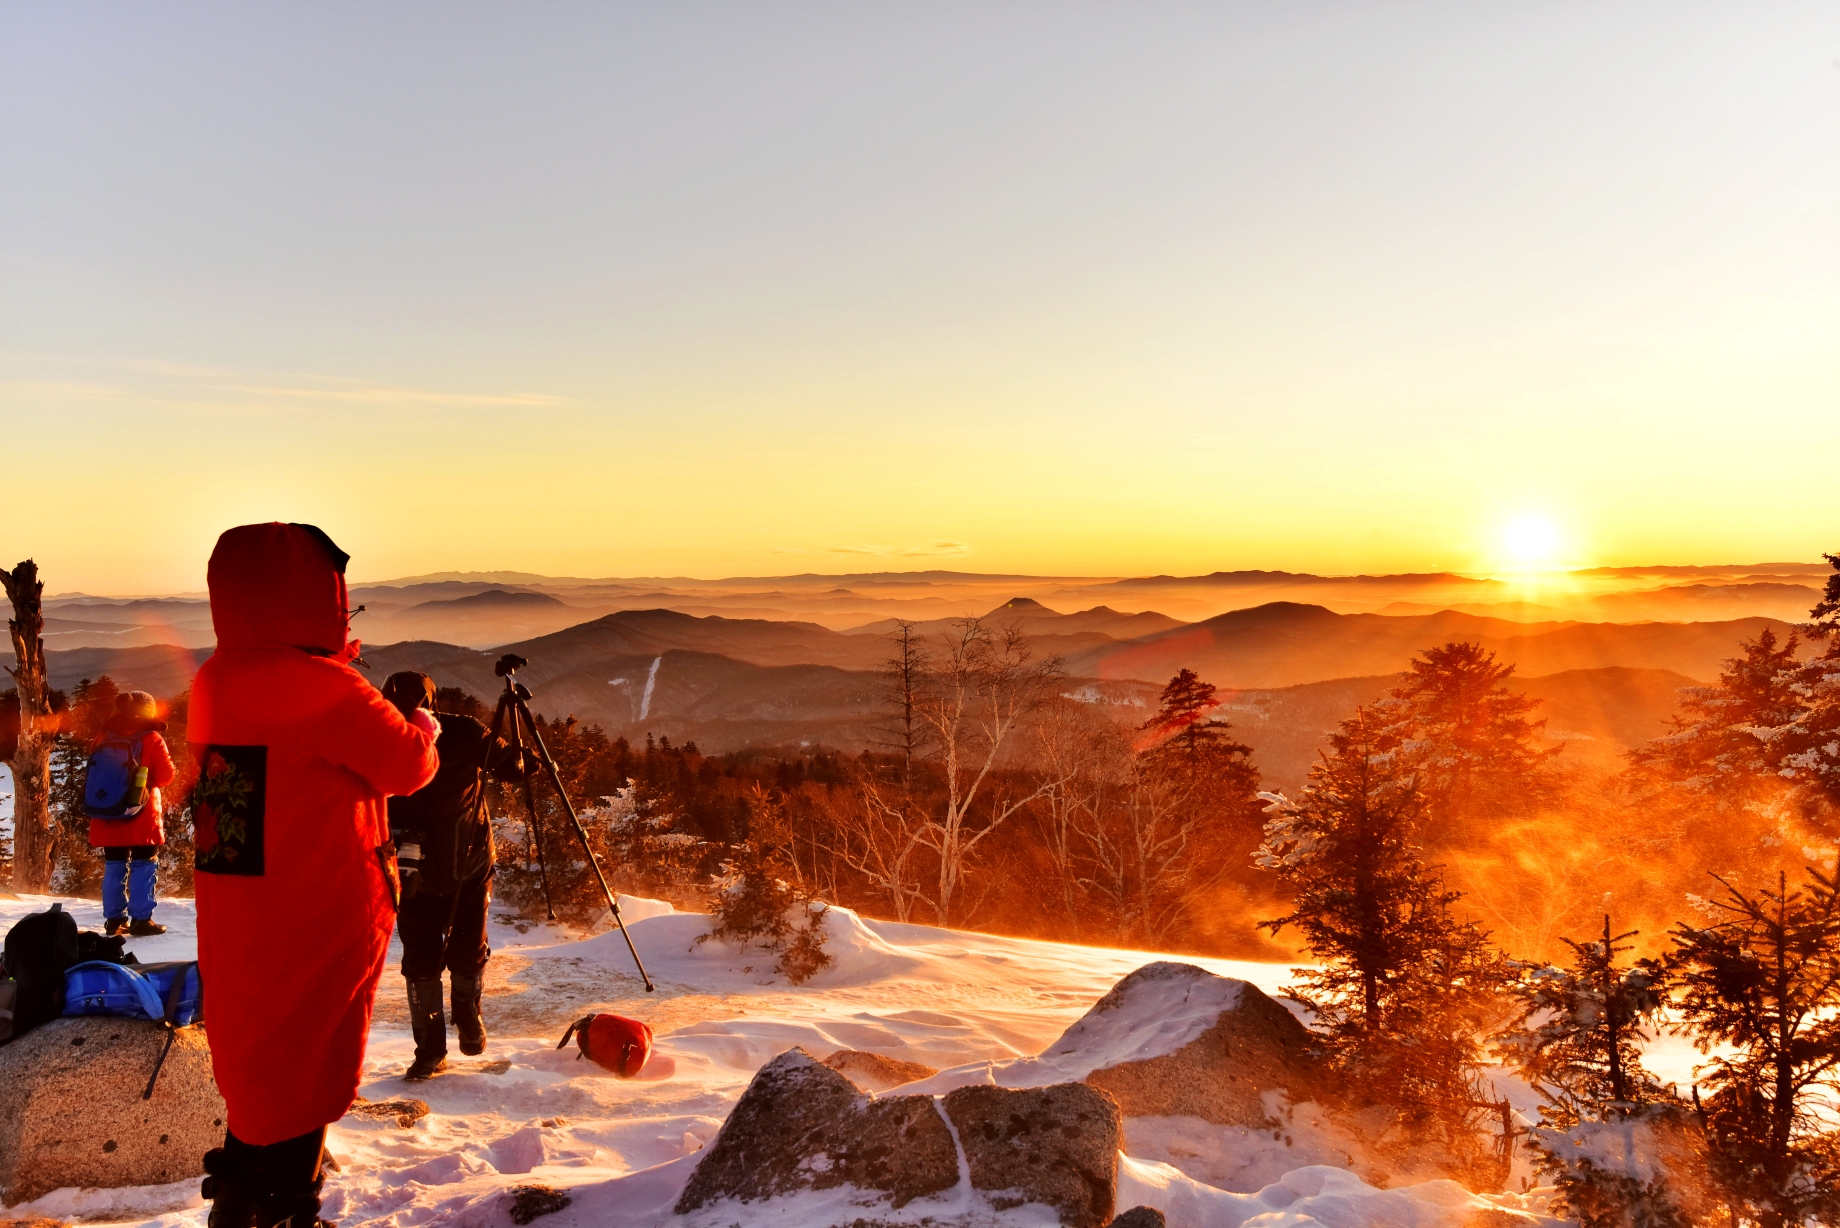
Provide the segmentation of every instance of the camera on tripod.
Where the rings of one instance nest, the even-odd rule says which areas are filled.
[[[647,993],[655,988],[625,927],[617,899],[609,885],[552,758],[527,704],[532,692],[514,677],[517,670],[529,664],[526,658],[507,652],[494,664],[494,675],[504,679],[504,691],[500,694],[491,727],[491,735],[521,753],[528,747],[546,773],[578,837],[617,925],[638,968]],[[524,776],[522,788],[549,920],[555,920],[549,889],[539,818],[529,774]],[[484,805],[484,789],[480,792],[480,806]]]

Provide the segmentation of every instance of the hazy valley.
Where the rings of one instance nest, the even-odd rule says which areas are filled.
[[[1157,690],[1180,669],[1192,668],[1227,694],[1222,710],[1269,781],[1294,789],[1328,733],[1353,706],[1381,695],[1415,652],[1453,640],[1474,641],[1516,667],[1515,687],[1542,701],[1547,736],[1574,765],[1614,769],[1627,749],[1662,731],[1682,688],[1711,681],[1739,642],[1769,628],[1784,636],[1818,596],[1824,568],[1808,564],[1599,570],[1543,577],[1537,586],[1449,574],[1330,577],[1271,571],[1110,580],[929,572],[693,580],[576,580],[515,573],[449,574],[353,586],[354,624],[374,679],[411,667],[489,700],[499,685],[490,668],[499,650],[523,654],[538,713],[579,718],[638,743],[649,733],[718,753],[751,748],[863,750],[885,721],[878,675],[889,655],[888,633],[905,620],[930,637],[967,615],[1024,631],[1034,655],[1061,659],[1064,693],[1135,725],[1154,709]],[[64,689],[100,675],[165,696],[181,692],[214,643],[208,604],[198,594],[115,599],[68,593],[47,600],[46,640],[53,684]]]

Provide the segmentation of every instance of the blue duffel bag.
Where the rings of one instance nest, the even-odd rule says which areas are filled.
[[[202,987],[196,962],[174,962],[125,965],[92,960],[72,966],[66,973],[64,1016],[121,1016],[146,1019],[177,1027],[197,1022],[202,1015]]]
[[[176,962],[126,965],[90,960],[67,970],[65,1016],[115,1016],[139,1018],[161,1023],[168,1035],[141,1098],[150,1100],[161,1069],[172,1047],[178,1027],[199,1022],[203,1014],[202,985],[197,962]]]

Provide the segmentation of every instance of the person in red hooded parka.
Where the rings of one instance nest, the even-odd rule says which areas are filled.
[[[217,647],[193,683],[187,735],[200,769],[194,799],[199,965],[208,996],[206,1029],[215,1077],[228,1109],[225,1145],[205,1156],[211,1228],[308,1228],[317,1221],[325,1127],[345,1114],[357,1092],[373,1003],[394,921],[399,881],[388,834],[385,797],[421,789],[437,771],[432,722],[411,723],[351,666],[344,553],[313,526],[273,523],[232,528],[221,536],[209,561],[208,580]]]
[[[105,857],[103,888],[105,934],[151,937],[165,932],[165,927],[151,920],[156,904],[157,852],[165,842],[161,788],[171,783],[176,771],[162,734],[167,725],[158,719],[158,705],[151,693],[131,691],[117,695],[114,711],[96,745],[112,741],[127,748],[132,762],[147,770],[145,799],[135,816],[120,818],[90,818],[89,845],[102,849]]]

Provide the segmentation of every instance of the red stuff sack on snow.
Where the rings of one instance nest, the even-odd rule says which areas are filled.
[[[566,1047],[572,1035],[577,1040],[581,1057],[585,1057],[622,1078],[632,1078],[643,1069],[650,1055],[653,1037],[652,1030],[644,1022],[612,1014],[594,1014],[571,1024],[556,1048]]]

